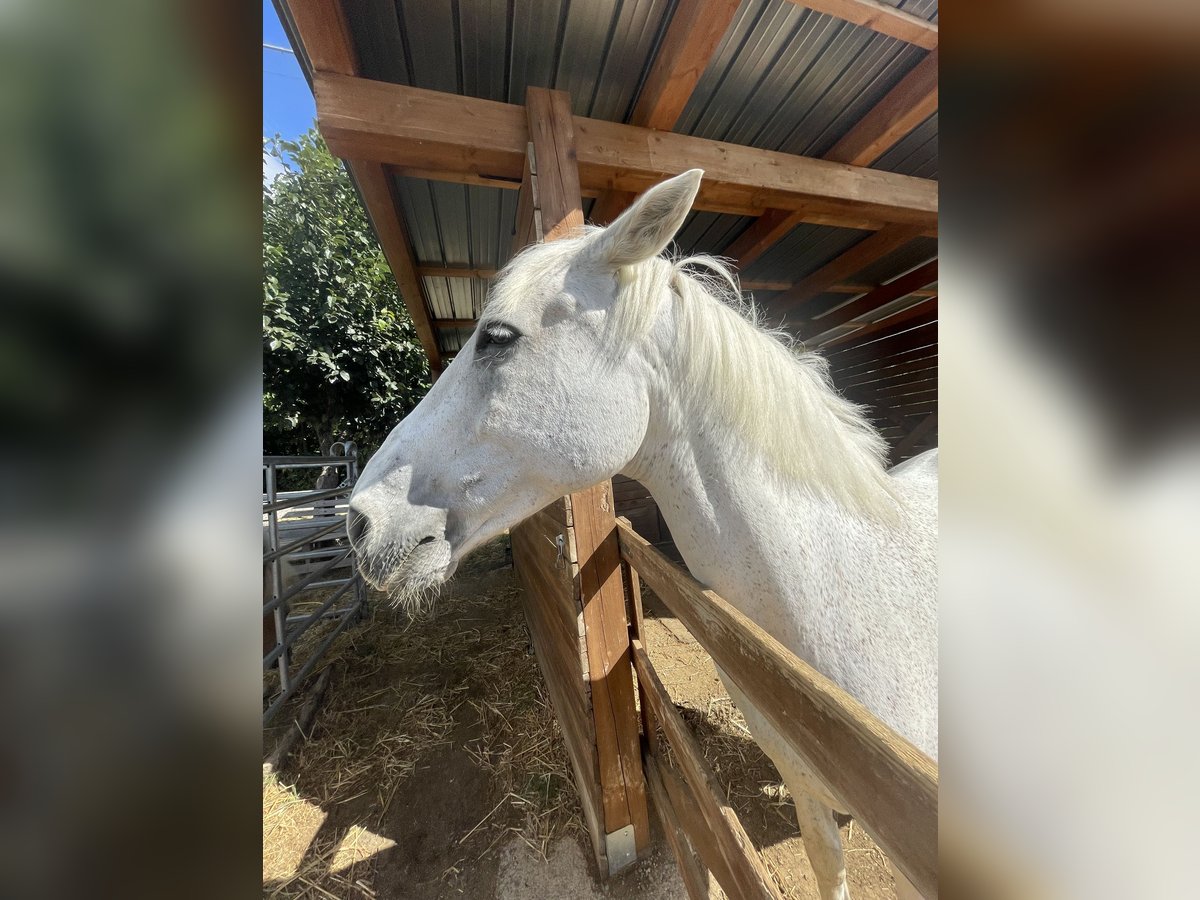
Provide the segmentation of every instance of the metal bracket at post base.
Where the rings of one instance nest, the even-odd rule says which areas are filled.
[[[634,826],[630,824],[605,835],[606,853],[610,877],[617,874],[632,865],[637,859]]]

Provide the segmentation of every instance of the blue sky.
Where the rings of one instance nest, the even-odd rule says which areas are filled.
[[[277,133],[286,138],[293,138],[311,128],[315,115],[315,104],[297,61],[291,52],[281,52],[264,46],[262,50],[263,64],[263,136],[270,137]],[[271,0],[263,0],[263,44],[291,49]],[[264,160],[264,178],[269,174]]]

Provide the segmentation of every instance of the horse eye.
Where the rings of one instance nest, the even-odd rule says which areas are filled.
[[[486,326],[480,333],[478,344],[480,349],[489,346],[506,346],[512,344],[519,336],[519,332],[509,326],[495,322]]]

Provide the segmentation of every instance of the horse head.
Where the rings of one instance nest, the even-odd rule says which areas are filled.
[[[665,250],[686,218],[701,182],[702,170],[692,170],[651,188],[609,227],[526,248],[500,272],[474,334],[417,407],[397,425],[363,471],[351,498],[349,532],[366,578],[404,602],[414,602],[445,581],[469,552],[564,494],[586,488],[618,472],[635,456],[645,436],[650,410],[651,360],[630,342],[615,343],[612,336],[622,317],[653,317],[655,305],[621,302],[642,267]]]

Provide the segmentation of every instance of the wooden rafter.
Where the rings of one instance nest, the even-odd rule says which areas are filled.
[[[581,186],[639,192],[692,166],[706,171],[696,208],[758,215],[767,207],[803,211],[806,221],[862,227],[893,222],[918,225],[920,234],[936,229],[938,185],[934,181],[578,116],[573,118]],[[523,107],[333,74],[319,74],[313,79],[320,127],[332,151],[341,155],[437,173],[441,179],[453,181],[466,176],[502,177],[518,185],[529,135]]]
[[[803,324],[801,330],[802,337],[808,337],[849,322],[895,300],[912,294],[937,280],[938,265],[935,259],[870,291],[862,297],[840,307],[819,318]]]
[[[630,118],[632,124],[668,131],[674,127],[739,8],[739,0],[680,0],[644,84]]]
[[[869,166],[938,108],[938,53],[936,49],[929,54],[892,89],[825,155],[823,159],[858,166]],[[768,210],[727,249],[726,254],[737,260],[738,268],[742,271],[804,220],[793,213],[782,210]]]
[[[844,347],[834,348],[827,356],[836,381],[851,374],[886,365],[888,359],[895,357],[897,363],[936,354],[938,333],[936,321],[925,325],[915,326],[907,322],[895,331],[872,335],[869,341],[861,343],[855,342]]]
[[[429,302],[422,282],[417,273],[414,253],[401,206],[396,196],[391,176],[379,162],[347,155],[343,157],[397,283],[401,297],[413,321],[418,337],[429,360],[432,374],[435,379],[445,367],[433,327]],[[304,50],[315,72],[330,73],[340,77],[353,77],[359,73],[359,64],[343,8],[340,2],[315,3],[298,0],[284,0]]]
[[[936,319],[937,309],[937,298],[933,297],[916,303],[877,322],[870,323],[848,334],[836,336],[829,340],[819,342],[815,345],[821,349],[825,349],[858,340],[900,324],[911,322],[918,319],[924,320],[931,316]]]
[[[825,155],[825,159],[861,166],[870,165],[938,109],[938,51],[934,50],[903,78]]]
[[[792,211],[775,209],[769,210],[757,219],[725,250],[724,255],[735,259],[738,270],[742,271],[803,221],[802,214]]]
[[[875,0],[791,0],[796,4],[867,28],[872,30],[927,49],[935,49],[938,44],[938,28],[936,24]]]
[[[919,229],[903,225],[890,225],[866,238],[803,279],[776,299],[773,308],[780,313],[793,311],[808,300],[860,271],[884,255],[902,246],[919,234]]]
[[[400,203],[395,195],[393,180],[384,167],[378,164],[346,161],[349,167],[386,258],[396,280],[401,298],[413,321],[418,337],[429,360],[433,377],[438,377],[445,365],[434,331],[423,284],[416,271],[415,258]]]
[[[679,0],[629,119],[630,124],[666,131],[674,127],[739,8],[739,0]],[[630,204],[636,195],[628,191],[606,191],[592,209],[591,219],[600,224],[608,224]]]

